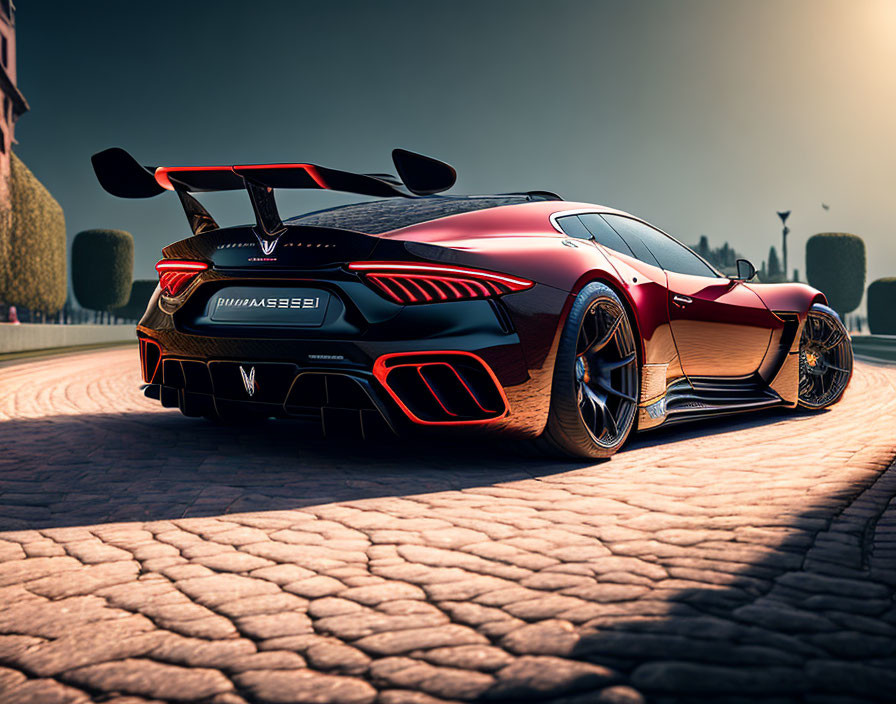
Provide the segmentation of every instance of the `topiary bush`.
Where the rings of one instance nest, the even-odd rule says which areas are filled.
[[[806,272],[809,284],[823,292],[827,298],[830,306],[842,316],[856,309],[862,300],[866,270],[865,246],[863,240],[856,235],[845,233],[820,233],[809,238],[806,245]]]
[[[896,277],[889,277],[876,280],[869,285],[867,295],[868,322],[871,334],[879,334],[896,335]]]
[[[0,211],[0,302],[6,302],[11,281],[10,272],[10,252],[12,244],[12,215],[9,209],[4,209]]]
[[[158,280],[135,280],[132,284],[129,300],[124,306],[113,308],[111,312],[116,316],[128,320],[138,320],[142,317],[157,286]]]
[[[131,290],[134,250],[133,237],[127,232],[119,230],[95,229],[82,231],[76,235],[72,248],[72,282],[75,295],[82,307],[98,311],[105,311],[124,306],[128,301]]]
[[[10,156],[10,191],[11,213],[0,213],[0,255],[4,262],[0,276],[0,299],[7,303],[45,313],[56,313],[65,303],[67,288],[65,222],[62,209],[49,192],[13,152]]]

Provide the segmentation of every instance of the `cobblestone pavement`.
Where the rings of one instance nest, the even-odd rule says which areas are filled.
[[[502,446],[452,441],[348,447],[319,440],[286,422],[226,430],[164,411],[138,394],[136,349],[117,349],[0,367],[0,702],[162,701],[429,704],[446,701],[655,702],[678,701],[894,701],[896,695],[896,468],[886,469],[896,453],[896,368],[861,364],[844,401],[826,413],[779,412],[646,435],[609,462],[590,465],[531,459]]]

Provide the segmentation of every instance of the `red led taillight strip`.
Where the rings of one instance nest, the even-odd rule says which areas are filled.
[[[532,281],[489,271],[437,264],[394,262],[356,262],[348,265],[350,270],[359,272],[389,298],[399,304],[424,303],[438,301],[453,301],[492,297],[527,289],[535,285]]]
[[[208,264],[196,261],[174,260],[160,260],[155,267],[158,273],[160,286],[164,295],[174,297],[184,290],[187,286],[199,273],[208,269]]]
[[[304,170],[320,189],[329,189],[315,165],[301,163],[299,164],[268,164],[225,166],[162,167],[156,167],[154,174],[155,180],[159,185],[167,190],[176,190],[171,182],[171,176],[177,177],[178,173],[203,172],[232,172],[238,175],[245,171],[279,169]]]

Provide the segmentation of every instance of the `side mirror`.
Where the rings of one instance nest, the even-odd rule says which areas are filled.
[[[736,276],[732,277],[735,281],[750,281],[756,274],[756,270],[754,265],[749,260],[740,258],[736,262],[737,272]]]

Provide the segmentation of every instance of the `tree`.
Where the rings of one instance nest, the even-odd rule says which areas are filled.
[[[773,245],[770,249],[769,253],[767,269],[767,282],[780,282],[785,279],[778,256],[776,248]]]
[[[0,273],[0,299],[9,304],[51,314],[57,312],[64,304],[67,288],[65,223],[62,209],[49,192],[13,152],[10,156],[10,188],[11,212],[0,212],[0,257],[3,263]]]
[[[699,243],[693,247],[696,252],[724,274],[732,274],[736,273],[736,260],[741,257],[726,241],[721,247],[713,249],[710,245],[707,237],[704,234],[700,239]]]
[[[158,284],[158,280],[135,280],[132,284],[130,294],[128,301],[124,306],[113,308],[112,313],[118,317],[128,320],[139,320],[143,315]]]
[[[72,282],[75,295],[82,306],[89,309],[106,312],[125,305],[130,297],[132,277],[134,245],[132,236],[127,232],[118,230],[95,229],[82,231],[76,235],[72,249]]]
[[[701,235],[699,242],[695,248],[698,254],[705,259],[709,259],[711,252],[707,236]]]
[[[862,300],[866,270],[865,246],[863,240],[854,234],[844,233],[820,233],[809,238],[806,247],[806,273],[809,284],[822,291],[826,296],[830,305],[842,316],[856,309]]]
[[[896,335],[896,277],[889,277],[876,280],[869,285],[867,295],[868,323],[871,334],[879,334]]]

